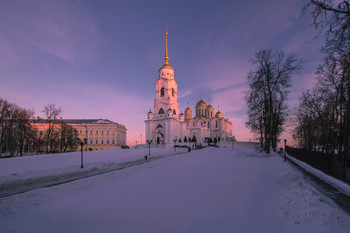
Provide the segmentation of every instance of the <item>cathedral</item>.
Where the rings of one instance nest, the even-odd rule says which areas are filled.
[[[197,143],[205,143],[210,137],[213,141],[215,138],[219,141],[225,141],[232,138],[232,124],[229,119],[223,117],[223,115],[219,110],[214,114],[214,107],[206,104],[202,97],[197,103],[195,109],[194,116],[192,116],[192,110],[187,106],[184,113],[179,113],[179,109],[177,97],[177,83],[174,77],[174,70],[169,63],[167,36],[168,34],[166,30],[165,37],[165,51],[164,64],[158,69],[158,79],[155,83],[155,88],[154,113],[150,110],[145,121],[146,140],[153,144],[159,144],[172,145],[176,143],[186,142],[187,139],[195,137]]]

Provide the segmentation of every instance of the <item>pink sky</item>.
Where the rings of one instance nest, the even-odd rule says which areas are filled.
[[[282,50],[305,61],[302,73],[294,77],[290,95],[290,108],[295,107],[302,91],[312,86],[315,69],[321,58],[319,49],[323,41],[314,39],[316,34],[307,16],[300,18],[301,4],[298,0],[238,1],[113,1],[22,1],[17,0],[0,2],[0,97],[28,109],[34,109],[38,116],[45,105],[53,103],[63,109],[63,118],[105,118],[127,126],[127,143],[132,146],[136,140],[144,142],[144,122],[147,113],[153,106],[157,70],[163,63],[165,25],[168,25],[169,62],[175,70],[175,79],[178,84],[179,107],[184,112],[188,101],[192,110],[201,95],[208,104],[210,98],[216,112],[220,105],[220,111],[233,122],[233,133],[237,139],[245,141],[256,138],[245,126],[247,108],[243,98],[248,88],[246,79],[249,71],[254,68],[249,62],[255,51],[262,49]],[[287,131],[282,137],[291,141],[291,133]]]

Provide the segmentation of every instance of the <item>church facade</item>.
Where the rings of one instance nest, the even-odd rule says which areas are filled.
[[[145,122],[146,140],[154,144],[160,144],[171,145],[178,142],[183,142],[187,139],[195,137],[198,144],[199,143],[204,143],[210,138],[225,141],[232,137],[232,122],[228,119],[223,117],[223,114],[219,111],[214,114],[214,108],[210,104],[208,105],[204,102],[202,98],[197,102],[194,114],[188,106],[185,110],[185,114],[181,113],[179,115],[179,109],[177,97],[177,90],[178,86],[174,76],[174,70],[169,63],[167,37],[168,33],[166,31],[165,36],[165,52],[164,63],[158,71],[158,79],[155,83],[155,88],[154,113],[150,110],[147,114],[147,119]]]

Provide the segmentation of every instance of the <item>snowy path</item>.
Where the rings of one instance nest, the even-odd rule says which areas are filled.
[[[40,189],[17,195],[0,199],[0,217],[1,225],[0,232],[153,232],[241,232],[319,232],[350,232],[350,216],[336,206],[333,201],[323,195],[304,180],[301,172],[278,156],[274,155],[268,157],[259,155],[254,149],[237,147],[233,150],[224,148],[210,148],[163,159],[141,165],[48,188]]]

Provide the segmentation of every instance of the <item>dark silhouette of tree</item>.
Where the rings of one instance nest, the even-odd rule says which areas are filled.
[[[312,90],[304,93],[301,99],[299,108],[296,115],[298,120],[294,136],[299,141],[300,146],[308,149],[318,147],[325,148],[329,143],[331,151],[337,150],[341,152],[347,148],[350,152],[350,49],[350,12],[349,1],[321,0],[307,0],[303,8],[304,14],[311,9],[310,15],[313,20],[314,27],[319,30],[319,36],[325,36],[325,44],[321,50],[325,55],[322,63],[317,70],[317,84]],[[304,131],[303,127],[309,127]],[[312,138],[310,134],[316,135]]]
[[[193,141],[194,143],[198,141],[197,140],[195,136],[196,135],[193,135],[192,139],[192,143]]]
[[[54,131],[54,127],[56,123],[57,118],[59,117],[62,112],[61,108],[55,108],[57,107],[53,104],[48,104],[50,105],[46,105],[42,111],[42,112],[47,120],[48,122],[48,128],[46,132],[45,131],[46,147],[46,152],[48,152],[53,149],[55,140],[53,136],[55,136]]]
[[[285,121],[287,107],[285,103],[288,96],[288,89],[290,85],[291,76],[299,72],[301,68],[301,62],[297,60],[294,56],[287,56],[282,52],[278,52],[274,53],[270,50],[261,50],[255,53],[255,57],[252,61],[252,65],[256,65],[256,69],[248,74],[248,80],[250,88],[245,98],[248,105],[248,120],[245,124],[255,133],[259,133],[261,138],[264,137],[264,149],[266,153],[270,153],[270,146],[275,147],[277,144],[279,136],[283,129],[283,125]]]

